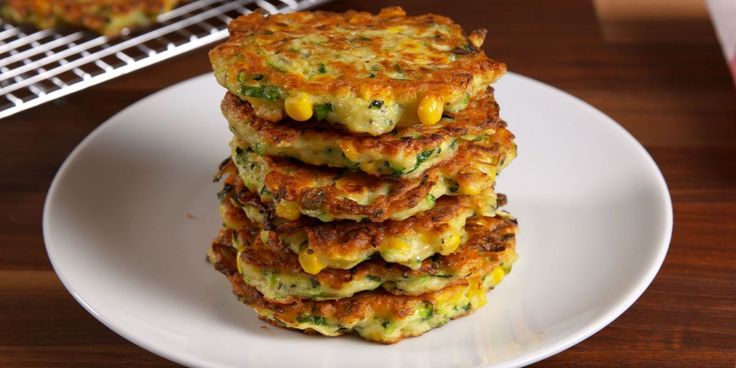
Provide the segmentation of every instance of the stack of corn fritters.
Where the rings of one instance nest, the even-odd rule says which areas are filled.
[[[368,340],[389,343],[420,334],[483,306],[486,293],[509,272],[515,257],[516,220],[497,208],[505,199],[493,191],[497,173],[515,157],[516,145],[500,116],[490,85],[505,72],[505,66],[488,58],[480,48],[486,32],[477,30],[467,35],[448,18],[435,15],[409,17],[399,8],[388,8],[378,14],[307,12],[267,16],[257,12],[234,20],[229,26],[230,38],[209,53],[218,82],[229,90],[220,106],[233,134],[231,157],[222,164],[217,178],[224,183],[219,194],[223,226],[213,243],[208,259],[228,277],[238,298],[255,309],[261,318],[278,326],[334,336],[352,332]]]

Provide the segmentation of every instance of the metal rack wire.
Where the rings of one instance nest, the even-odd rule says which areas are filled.
[[[158,17],[158,24],[151,28],[113,39],[83,31],[31,30],[0,21],[0,119],[24,110],[125,74],[227,37],[227,24],[235,17],[249,13],[259,8],[269,13],[282,13],[306,9],[330,0],[197,0],[189,2]]]

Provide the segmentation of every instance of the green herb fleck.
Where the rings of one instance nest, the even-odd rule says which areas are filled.
[[[466,93],[464,96],[462,103],[463,106],[467,106],[469,103],[471,98],[470,94]]]
[[[264,156],[265,154],[266,149],[266,145],[259,143],[255,143],[253,147],[254,151],[260,156]]]
[[[454,277],[452,275],[444,274],[433,274],[430,276],[440,278],[450,278]]]
[[[281,99],[283,95],[282,91],[278,87],[267,85],[260,86],[241,86],[241,94],[245,96],[265,99],[271,101],[275,101]]]
[[[384,162],[383,166],[388,168],[391,172],[390,176],[394,176],[394,177],[403,175],[404,169],[405,168],[399,167],[395,167],[391,165],[388,161],[384,161]]]
[[[381,278],[377,276],[373,275],[367,275],[367,279],[374,282],[381,282]]]
[[[326,68],[324,64],[322,63],[320,63],[318,67],[318,73],[322,74],[326,73]]]
[[[435,149],[429,149],[431,150],[426,150],[417,155],[415,166],[409,172],[409,173],[413,172],[419,168],[419,166],[433,155],[435,151]]]
[[[323,326],[327,324],[326,320],[325,318],[321,316],[309,315],[301,315],[296,318],[298,323],[307,323],[317,325],[321,325]]]
[[[433,305],[431,302],[425,301],[422,306],[419,310],[419,314],[423,321],[429,320],[434,314],[434,310]]]
[[[262,80],[265,77],[261,74],[255,74],[252,79],[258,81]]]
[[[314,105],[315,116],[317,120],[323,120],[327,117],[328,113],[333,111],[333,108],[331,103],[323,103],[325,104],[320,104]]]

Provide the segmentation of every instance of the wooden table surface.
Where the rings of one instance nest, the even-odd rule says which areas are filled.
[[[612,19],[595,8],[598,4],[588,1],[356,1],[333,2],[322,8],[373,10],[398,3],[414,14],[431,11],[448,15],[468,29],[488,28],[486,51],[494,58],[506,62],[511,70],[567,90],[610,115],[640,140],[659,165],[667,181],[674,203],[674,232],[670,249],[661,271],[644,295],[617,320],[585,341],[538,364],[542,366],[575,366],[646,365],[734,367],[736,354],[736,93],[709,20],[704,15],[676,19],[639,17],[630,22]],[[66,156],[92,130],[121,109],[155,91],[210,70],[205,48],[0,121],[0,335],[0,367],[107,367],[170,366],[175,365],[119,337],[82,309],[65,290],[49,265],[42,236],[41,218],[46,192],[55,173]]]

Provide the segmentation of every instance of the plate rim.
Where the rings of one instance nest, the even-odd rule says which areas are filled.
[[[566,97],[579,108],[598,116],[600,120],[618,131],[638,152],[655,177],[661,203],[664,207],[662,212],[663,224],[657,235],[657,253],[650,263],[644,277],[638,280],[636,285],[629,285],[627,294],[582,327],[550,344],[527,352],[496,364],[483,364],[478,367],[490,367],[525,366],[542,360],[566,350],[578,344],[606,327],[625,312],[639,299],[654,280],[663,263],[671,243],[674,223],[673,205],[669,189],[664,176],[652,156],[638,140],[619,123],[597,108],[581,99],[561,89],[529,77],[509,71],[503,79],[518,79],[533,86]],[[53,270],[65,288],[83,308],[105,326],[126,340],[152,353],[176,363],[188,366],[220,367],[218,363],[201,359],[178,349],[167,349],[160,344],[151,344],[136,333],[102,315],[81,296],[60,269],[49,241],[53,237],[49,233],[51,224],[50,209],[59,189],[60,183],[69,172],[68,168],[95,138],[114,126],[121,117],[150,99],[154,99],[186,84],[195,84],[212,77],[212,73],[206,73],[178,82],[146,96],[127,106],[102,122],[77,144],[64,160],[57,170],[46,194],[42,217],[42,230],[45,249]]]
[[[597,116],[615,129],[638,150],[655,176],[660,196],[665,208],[662,214],[664,218],[664,226],[660,229],[657,253],[647,270],[644,277],[638,281],[636,287],[631,287],[625,298],[620,299],[613,307],[609,307],[607,313],[602,313],[584,327],[562,339],[565,343],[558,343],[556,347],[536,354],[523,354],[519,357],[508,360],[508,366],[526,366],[560,353],[576,345],[602,330],[626,312],[644,293],[654,280],[663,264],[671,244],[674,225],[674,217],[673,206],[669,188],[662,172],[654,159],[642,144],[625,128],[615,120],[598,108],[576,96],[559,88],[524,75],[508,72],[511,75],[539,88],[563,95],[579,106]]]

